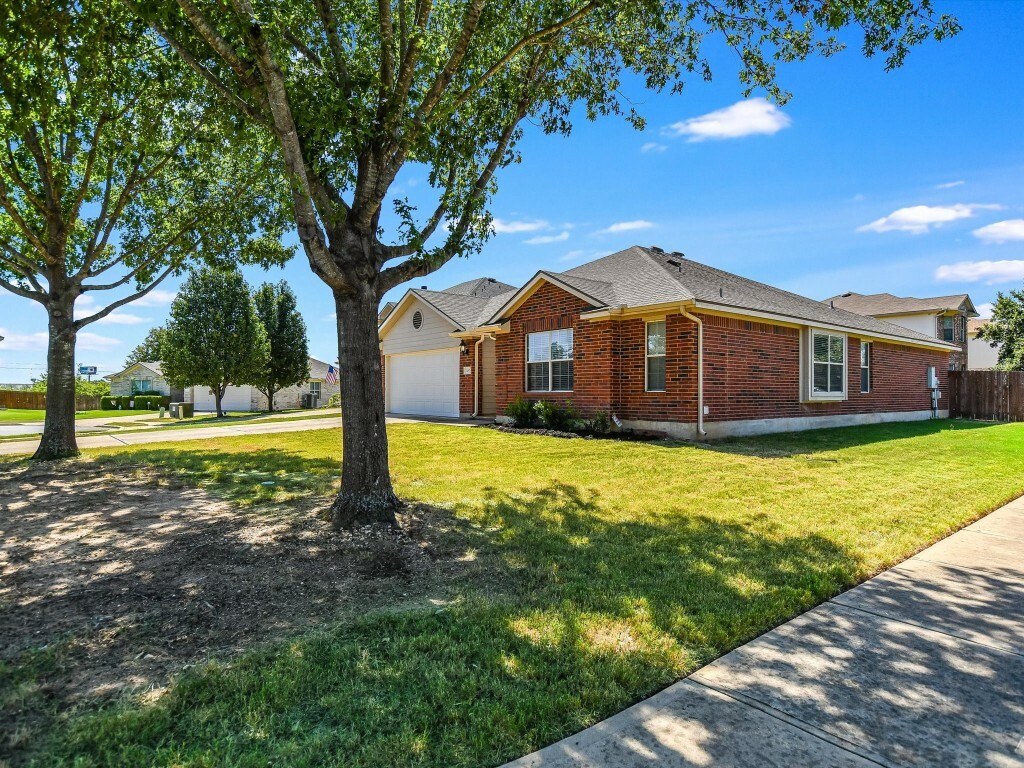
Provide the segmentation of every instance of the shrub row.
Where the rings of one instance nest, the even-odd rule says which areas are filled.
[[[137,395],[123,396],[106,396],[101,398],[101,410],[158,410],[161,406],[167,408],[170,403],[170,397],[159,395]]]
[[[564,403],[543,400],[533,401],[519,396],[505,407],[505,415],[511,419],[514,426],[518,428],[536,428],[580,434],[606,434],[611,431],[612,425],[610,414],[605,411],[598,411],[592,419],[584,419],[578,409],[569,400]]]

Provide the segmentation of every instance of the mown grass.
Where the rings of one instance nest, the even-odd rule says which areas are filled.
[[[9,422],[17,423],[40,422],[45,421],[45,410],[35,409],[0,409],[0,423]],[[126,416],[135,416],[147,413],[143,411],[121,411],[99,410],[76,411],[76,419],[83,419],[104,418],[115,419]]]
[[[729,441],[710,447],[555,439],[435,425],[394,425],[389,428],[394,479],[401,496],[442,506],[477,530],[486,551],[466,553],[493,559],[495,575],[485,583],[452,583],[446,609],[378,610],[183,676],[155,703],[132,702],[71,716],[37,755],[40,764],[209,766],[214,765],[466,766],[499,764],[596,722],[736,646],[907,556],[1024,491],[1024,426],[938,421],[842,429]],[[242,503],[329,493],[337,481],[340,438],[333,430],[160,446],[104,451],[101,460],[126,472],[151,463]]]

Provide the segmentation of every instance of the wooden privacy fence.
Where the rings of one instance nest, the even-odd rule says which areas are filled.
[[[24,390],[0,390],[0,408],[45,410],[46,393]],[[76,395],[76,410],[96,410],[100,408],[100,396]]]
[[[983,420],[1008,421],[1024,421],[1024,372],[1015,371],[980,370],[950,372],[950,416]]]

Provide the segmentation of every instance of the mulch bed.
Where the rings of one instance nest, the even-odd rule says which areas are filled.
[[[656,441],[665,439],[664,433],[630,430],[622,430],[601,434],[588,433],[584,434],[539,428],[519,428],[508,425],[497,424],[487,426],[497,431],[510,434],[535,435],[571,439],[595,439],[640,442]]]
[[[53,726],[47,719],[80,701],[162,689],[174,674],[213,657],[223,658],[306,627],[350,616],[380,605],[402,606],[439,594],[465,569],[458,535],[459,521],[444,511],[417,504],[400,515],[401,532],[382,526],[335,533],[327,520],[326,500],[242,509],[147,466],[131,473],[121,466],[116,475],[84,460],[0,468],[0,660],[16,669],[27,662],[25,654],[56,653],[58,662],[45,667],[28,704],[0,707],[0,733],[21,733]],[[0,739],[0,766],[17,755],[16,742]]]

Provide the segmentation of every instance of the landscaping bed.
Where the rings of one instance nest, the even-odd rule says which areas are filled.
[[[599,439],[635,442],[645,442],[656,441],[665,439],[664,433],[637,431],[626,429],[596,433],[592,432],[570,432],[544,428],[518,427],[506,424],[486,425],[491,429],[508,434],[535,435],[568,439]]]

